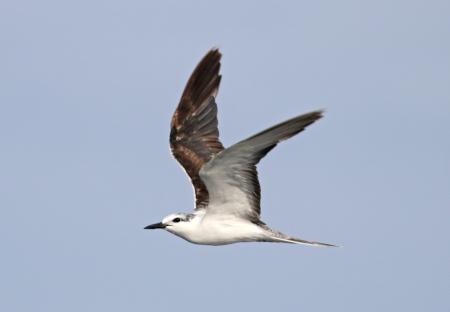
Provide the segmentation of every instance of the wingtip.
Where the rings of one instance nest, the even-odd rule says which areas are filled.
[[[317,111],[322,119],[323,116],[324,118],[324,116],[327,111],[325,108],[321,108],[317,110]]]
[[[220,46],[218,45],[214,45],[210,48],[210,52],[216,52],[221,53],[220,50]]]
[[[315,111],[313,111],[309,114],[314,115],[318,118],[317,119],[323,118],[325,113],[325,109],[319,109]]]
[[[222,54],[219,47],[217,46],[213,46],[212,48],[208,50],[208,51],[205,55],[202,60],[208,59],[209,58],[213,58],[217,59],[218,62],[220,62],[222,55]]]

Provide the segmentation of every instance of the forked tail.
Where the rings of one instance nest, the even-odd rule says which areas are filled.
[[[267,241],[272,242],[282,242],[286,243],[299,244],[315,246],[328,247],[340,247],[332,244],[313,241],[309,241],[297,238],[291,237],[281,232],[272,229],[267,226],[266,224],[262,223],[260,226],[266,230],[267,239],[268,237]]]
[[[313,241],[309,241],[297,238],[289,237],[272,237],[274,240],[275,241],[288,243],[299,244],[315,246],[326,247],[340,247],[332,244],[331,244]]]

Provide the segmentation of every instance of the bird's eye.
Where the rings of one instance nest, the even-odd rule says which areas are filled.
[[[177,217],[178,218],[174,218],[173,221],[175,223],[177,223],[181,221],[181,219]]]

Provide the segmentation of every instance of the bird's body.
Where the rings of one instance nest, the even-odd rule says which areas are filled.
[[[269,236],[265,232],[261,227],[254,223],[248,221],[244,219],[235,217],[230,215],[208,214],[204,211],[201,211],[194,214],[193,218],[188,222],[187,222],[185,227],[178,228],[176,231],[172,231],[170,227],[167,228],[168,231],[183,238],[192,243],[210,245],[222,245],[240,242],[261,241]]]
[[[334,246],[329,244],[309,241],[291,237],[269,228],[260,218],[260,189],[256,166],[261,159],[280,142],[289,138],[304,130],[306,127],[322,117],[322,111],[311,112],[291,119],[274,126],[225,149],[219,139],[217,116],[217,106],[215,101],[221,77],[219,74],[221,54],[217,49],[212,49],[202,60],[191,75],[172,120],[170,139],[172,152],[191,179],[196,197],[196,207],[194,212],[189,214],[171,214],[158,223],[147,226],[146,229],[162,228],[192,243],[208,245],[221,245],[239,242],[281,242],[325,246]]]

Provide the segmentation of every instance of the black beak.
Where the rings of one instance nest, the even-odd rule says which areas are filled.
[[[145,227],[144,229],[162,229],[166,227],[166,225],[161,222],[153,224],[152,224]]]

